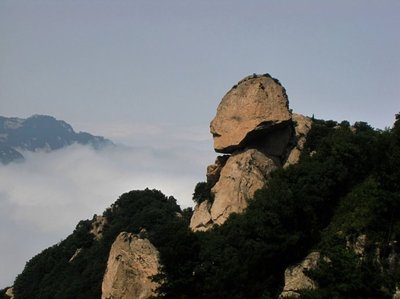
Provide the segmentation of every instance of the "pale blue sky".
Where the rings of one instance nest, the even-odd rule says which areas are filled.
[[[326,119],[357,121],[362,119],[378,129],[392,125],[395,113],[400,112],[400,0],[271,1],[203,0],[199,1],[179,0],[158,1],[144,0],[0,0],[0,115],[26,117],[35,114],[48,114],[67,121],[78,131],[85,130],[132,146],[132,148],[118,149],[96,153],[87,148],[76,146],[49,154],[28,154],[26,163],[0,168],[0,287],[11,285],[14,278],[33,255],[64,238],[71,232],[80,219],[91,218],[94,213],[100,213],[123,192],[147,187],[160,189],[168,195],[174,195],[182,206],[192,205],[191,196],[196,183],[205,179],[206,166],[217,156],[213,153],[209,124],[223,95],[240,79],[254,73],[269,73],[280,80],[287,90],[291,107],[295,112]]]
[[[39,0],[1,0],[0,5],[0,115],[29,117],[33,113],[50,114],[77,125],[88,124],[93,129],[96,124],[118,122],[135,122],[173,123],[179,125],[204,125],[206,130],[220,100],[227,90],[244,76],[254,73],[269,73],[279,79],[287,89],[291,107],[294,111],[323,118],[357,120],[364,120],[379,128],[391,125],[395,113],[400,111],[400,37],[400,1],[239,1],[118,1],[90,0],[69,1]]]

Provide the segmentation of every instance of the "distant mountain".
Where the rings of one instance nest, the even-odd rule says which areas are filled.
[[[90,145],[97,149],[113,143],[111,141],[100,136],[94,136],[85,132],[76,133],[70,125],[64,121],[58,120],[51,116],[41,115],[35,115],[25,119],[17,118],[13,117],[9,118],[0,116],[0,163],[7,164],[14,161],[24,160],[24,158],[20,151],[40,151],[38,150],[50,151],[62,148],[75,143],[86,145]]]

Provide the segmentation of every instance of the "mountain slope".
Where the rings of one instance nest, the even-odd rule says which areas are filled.
[[[0,116],[0,160],[3,164],[7,164],[13,161],[23,160],[23,156],[19,151],[34,151],[43,150],[47,151],[56,150],[75,143],[92,145],[95,148],[99,148],[112,142],[100,136],[94,136],[85,132],[76,133],[70,125],[63,121],[54,119],[54,117],[42,115],[35,115],[26,119],[16,118],[8,118]]]
[[[91,233],[93,221],[83,221],[77,227],[74,233],[64,241],[44,251],[30,261],[14,283],[15,299],[30,298],[99,298],[107,259],[111,245],[119,233],[123,231],[137,234],[145,227],[148,237],[160,252],[162,268],[160,279],[159,298],[277,298],[283,287],[284,269],[302,259],[312,250],[319,250],[330,262],[320,262],[318,267],[311,275],[322,288],[301,293],[302,298],[331,298],[332,294],[339,298],[390,298],[400,280],[399,252],[396,243],[400,235],[400,207],[399,188],[400,174],[397,156],[400,152],[400,116],[392,130],[383,132],[374,130],[364,123],[355,124],[354,129],[346,123],[315,121],[299,163],[274,172],[266,188],[259,191],[242,214],[232,214],[224,224],[206,232],[191,232],[188,228],[190,213],[182,212],[172,198],[165,197],[158,191],[133,191],[123,195],[114,205],[103,214],[107,221],[102,238],[97,241]],[[359,259],[348,243],[361,234],[368,236],[364,259]],[[73,262],[68,262],[79,248],[83,250]],[[387,259],[390,254],[392,263]]]
[[[103,217],[108,220],[102,230],[101,237],[93,234],[93,229],[96,225],[96,217],[92,220],[81,221],[77,226],[74,232],[62,242],[47,249],[30,260],[27,264],[22,274],[17,277],[14,286],[15,298],[45,299],[49,298],[101,298],[101,286],[109,252],[112,244],[119,234],[124,231],[138,234],[145,229],[147,238],[157,247],[161,254],[161,260],[165,269],[169,270],[180,264],[179,259],[188,255],[192,252],[190,242],[182,248],[180,243],[188,240],[184,237],[189,233],[188,226],[190,214],[180,210],[173,197],[166,197],[159,191],[147,189],[143,191],[132,191],[123,195],[109,208],[104,212]]]
[[[123,298],[129,283],[129,293],[154,294],[152,290],[136,290],[132,284],[141,284],[131,278],[143,277],[145,271],[139,271],[147,258],[160,263],[158,274],[146,278],[146,284],[156,286],[156,298],[203,299],[302,298],[393,298],[400,285],[400,143],[400,114],[397,114],[393,128],[383,131],[374,129],[363,121],[351,125],[347,122],[326,121],[303,117],[308,122],[303,123],[293,118],[275,126],[269,120],[268,115],[249,129],[233,147],[228,142],[217,148],[228,154],[217,158],[217,163],[208,167],[207,182],[201,182],[195,188],[193,198],[197,205],[195,212],[180,209],[172,197],[167,197],[157,190],[132,191],[124,194],[100,216],[79,223],[74,232],[63,241],[32,258],[15,281],[14,288],[15,299],[78,298],[108,298],[111,293]],[[254,75],[240,82],[250,86],[251,94],[257,94],[257,100],[270,101],[271,87],[282,91],[281,86],[268,75]],[[229,210],[223,221],[205,222],[211,217],[205,213],[217,203],[222,210]],[[189,229],[189,221],[198,213],[200,205],[205,208],[197,218],[206,217],[201,222],[207,224],[204,230]],[[243,100],[247,89],[235,86],[232,92],[240,94],[235,100],[235,110],[241,112],[240,106],[249,103]],[[214,138],[224,138],[223,133],[233,133],[219,127],[213,129]],[[256,167],[260,162],[268,157],[277,167]],[[301,275],[308,283],[291,284],[287,279],[297,279]],[[237,123],[237,129],[242,130],[239,116],[229,113],[229,117]],[[217,202],[218,192],[228,192],[227,200]],[[262,183],[253,190],[255,176],[262,178]],[[239,199],[240,209],[232,209],[233,204]],[[247,199],[241,200],[242,192],[250,194]],[[221,183],[222,179],[229,182],[236,180],[239,184]],[[145,249],[154,247],[153,254],[147,254]],[[140,260],[140,264],[130,261],[132,257]],[[241,160],[241,153],[251,153]],[[279,92],[276,96],[282,98],[286,94]]]

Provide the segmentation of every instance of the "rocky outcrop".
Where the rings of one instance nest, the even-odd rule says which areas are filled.
[[[306,138],[308,134],[311,129],[312,123],[312,119],[308,117],[298,114],[293,113],[292,115],[293,125],[294,123],[295,135],[293,141],[294,146],[289,153],[284,166],[286,167],[290,165],[298,163],[300,159],[300,156],[306,142]]]
[[[273,126],[287,122],[291,119],[291,114],[288,108],[288,99],[285,90],[279,82],[268,75],[258,76],[254,75],[245,78],[232,88],[223,98],[217,109],[217,113],[210,125],[210,130],[214,138],[214,149],[218,152],[231,153],[238,149],[242,148],[245,143],[246,139],[251,137],[251,133],[255,132],[259,133],[270,130]]]
[[[285,284],[282,292],[279,298],[287,298],[296,297],[300,296],[299,291],[303,289],[317,289],[317,284],[305,274],[306,271],[315,268],[320,258],[320,252],[311,252],[301,263],[295,266],[286,269],[284,274],[285,280]]]
[[[13,288],[11,287],[12,288],[8,288],[6,291],[5,296],[10,299],[13,299],[14,297]]]
[[[94,239],[98,240],[101,239],[104,227],[107,223],[107,221],[106,217],[102,216],[95,215],[93,218],[91,225],[92,226],[90,232],[94,237]]]
[[[248,206],[248,202],[254,195],[255,191],[266,185],[272,171],[279,167],[290,165],[298,162],[309,131],[311,127],[311,119],[297,114],[292,114],[289,109],[288,98],[285,90],[279,82],[267,74],[259,76],[255,75],[247,77],[234,86],[223,98],[218,107],[216,115],[210,125],[210,130],[213,136],[215,151],[230,154],[217,157],[216,162],[207,168],[207,185],[210,189],[210,197],[196,206],[190,224],[191,229],[195,231],[202,231],[210,229],[216,224],[220,225],[225,222],[232,213],[240,213]]]
[[[133,298],[140,299],[145,299],[155,295],[155,290],[158,286],[157,282],[152,282],[151,277],[157,274],[160,266],[159,261],[159,253],[149,240],[141,238],[137,235],[125,232],[123,232],[118,235],[111,248],[102,285],[102,299],[129,299]]]
[[[211,208],[212,204],[210,200],[205,200],[196,206],[194,210],[193,215],[190,222],[190,226],[193,231],[206,231],[210,229],[214,226],[214,222],[211,216]]]
[[[361,234],[354,239],[353,240],[349,237],[346,238],[346,248],[351,250],[354,251],[355,254],[362,259],[363,258],[365,254],[365,250],[367,242],[367,237],[365,234]]]
[[[221,171],[220,178],[211,191],[214,196],[214,201],[210,210],[213,223],[221,224],[226,221],[230,214],[242,212],[247,206],[249,201],[257,190],[263,187],[272,171],[277,168],[276,163],[261,152],[256,149],[250,149],[244,151],[235,153],[230,157]]]
[[[277,162],[268,157],[257,149],[248,149],[234,154],[228,159],[218,175],[218,180],[210,191],[213,196],[213,200],[210,199],[202,202],[196,206],[192,217],[190,227],[195,231],[204,231],[212,228],[215,223],[219,225],[225,222],[232,213],[241,213],[247,206],[249,201],[254,195],[255,191],[263,187],[269,177],[271,172],[278,167]],[[214,170],[214,167],[208,167],[208,170]],[[211,178],[208,174],[207,179]]]
[[[93,237],[94,240],[100,240],[102,237],[104,228],[107,223],[107,218],[103,216],[95,215],[91,221],[91,228],[89,232]],[[69,261],[69,263],[71,263],[81,254],[83,249],[82,248],[78,248],[72,256]]]
[[[220,174],[222,169],[225,165],[229,157],[229,155],[226,155],[222,156],[218,156],[214,164],[208,166],[207,169],[207,173],[206,178],[207,176],[207,182],[210,186],[214,186],[218,181],[220,177]]]

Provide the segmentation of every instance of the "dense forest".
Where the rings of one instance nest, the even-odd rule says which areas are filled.
[[[192,233],[188,227],[192,210],[181,210],[173,197],[168,197],[156,190],[132,191],[124,194],[103,214],[108,220],[101,239],[95,240],[90,233],[90,220],[81,221],[69,237],[32,258],[14,283],[15,299],[80,298],[100,298],[102,281],[111,245],[120,231],[138,233],[145,227],[148,239],[159,249],[163,272],[153,278],[161,282],[158,298],[184,299],[237,298],[278,298],[284,284],[284,271],[288,266],[298,263],[311,251],[319,251],[322,257],[317,267],[307,273],[320,286],[315,290],[306,290],[301,293],[301,298],[391,298],[400,279],[399,258],[400,218],[400,113],[392,129],[377,130],[362,122],[355,123],[315,120],[309,134],[299,163],[275,171],[265,188],[257,192],[244,213],[232,215],[224,224],[209,231]],[[200,184],[193,196],[197,202],[207,193],[204,184]],[[361,237],[365,240],[362,256],[354,251],[354,244]],[[71,264],[70,259],[80,247],[82,251]]]

